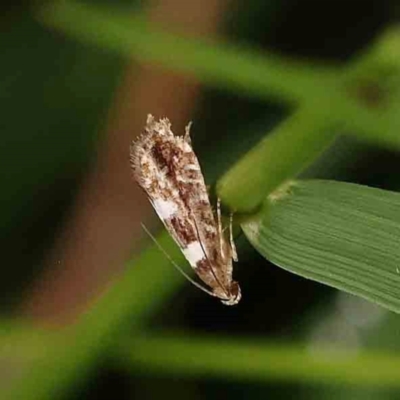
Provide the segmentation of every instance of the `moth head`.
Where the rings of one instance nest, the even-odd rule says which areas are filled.
[[[221,302],[225,305],[235,305],[240,301],[241,297],[241,292],[239,284],[235,281],[232,281],[231,285],[229,289],[229,297],[221,299]]]

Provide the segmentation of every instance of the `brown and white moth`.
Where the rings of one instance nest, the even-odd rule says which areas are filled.
[[[198,276],[211,290],[203,288],[208,294],[220,298],[223,304],[230,305],[237,304],[241,297],[240,287],[232,278],[232,260],[237,261],[236,252],[232,237],[232,215],[230,222],[230,243],[226,239],[222,228],[220,207],[219,200],[217,207],[217,222],[211,207],[207,190],[198,160],[192,148],[189,131],[190,124],[186,127],[185,136],[175,136],[171,130],[171,124],[167,118],[157,121],[149,114],[145,130],[138,139],[133,142],[131,149],[131,162],[134,178],[144,190],[158,215],[171,235]]]

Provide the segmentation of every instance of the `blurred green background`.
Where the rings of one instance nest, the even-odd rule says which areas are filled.
[[[242,234],[236,238],[240,262],[235,266],[235,275],[245,295],[240,305],[229,309],[200,293],[181,279],[154,249],[148,247],[143,257],[129,262],[117,283],[110,281],[110,289],[76,325],[45,329],[20,310],[33,284],[48,266],[44,261],[63,225],[68,221],[74,200],[96,158],[115,93],[128,63],[123,53],[101,46],[101,31],[98,45],[77,39],[73,23],[64,29],[53,29],[40,14],[42,3],[11,2],[2,4],[0,83],[1,121],[1,221],[2,277],[0,281],[2,316],[0,340],[0,387],[9,398],[123,399],[168,397],[201,399],[232,398],[364,398],[375,399],[398,398],[400,386],[399,366],[400,322],[397,315],[363,300],[291,274],[272,265],[254,250]],[[241,2],[234,0],[224,5],[224,14],[219,23],[224,41],[245,48],[341,67],[346,65],[389,26],[397,21],[398,2],[394,0],[375,1],[255,0]],[[278,124],[291,114],[294,106],[272,96],[269,100],[250,89],[220,84],[216,80],[203,81],[194,112],[189,118],[194,121],[194,142],[207,182],[213,185],[228,168]],[[394,191],[398,191],[399,147],[363,140],[343,130],[330,148],[304,172],[303,176],[355,182]],[[94,8],[106,5],[108,9],[134,15],[158,2],[94,1],[80,2]],[[317,361],[327,348],[328,365]],[[183,264],[181,256],[164,244],[176,260]],[[351,359],[352,354],[362,354],[364,358]],[[137,293],[140,301],[131,300]],[[159,240],[169,243],[165,235]]]

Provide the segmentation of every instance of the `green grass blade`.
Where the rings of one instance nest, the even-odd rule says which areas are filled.
[[[137,372],[169,374],[176,376],[209,377],[209,376],[242,381],[275,381],[326,384],[360,385],[369,386],[400,387],[400,357],[392,354],[365,350],[352,352],[347,349],[310,349],[303,344],[276,343],[255,338],[235,339],[224,337],[197,337],[163,333],[162,335],[147,334],[123,342],[116,354],[117,359],[128,369]]]
[[[135,374],[140,371],[150,374],[154,373],[196,377],[203,376],[221,377],[225,379],[235,379],[243,382],[254,381],[275,381],[323,384],[355,385],[400,388],[399,356],[388,352],[359,349],[353,352],[348,349],[316,347],[302,343],[278,342],[256,338],[203,337],[173,332],[154,333],[150,332],[135,332],[133,337],[124,335],[118,336],[117,345],[109,351],[115,358],[115,362]],[[13,367],[13,360],[18,360],[18,367],[32,366],[31,362],[36,361],[36,365],[52,367],[51,360],[46,360],[50,347],[65,344],[56,332],[42,331],[28,327],[15,327],[7,330],[6,334],[0,331],[0,354],[3,359],[8,359]],[[1,388],[8,383],[0,382]]]
[[[353,184],[329,181],[311,180],[294,182],[270,197],[268,203],[262,213],[242,225],[244,232],[253,245],[270,261],[289,271],[362,297],[396,312],[400,312],[400,194]]]
[[[72,1],[56,1],[37,9],[37,16],[41,23],[58,30],[83,42],[116,52],[128,58],[146,62],[155,62],[177,71],[193,74],[201,81],[266,99],[274,98],[278,101],[307,107],[314,110],[315,114],[329,111],[331,116],[345,131],[356,135],[365,140],[376,142],[388,146],[400,147],[400,140],[398,135],[400,94],[399,79],[400,64],[397,57],[400,46],[400,38],[399,29],[393,28],[383,32],[371,45],[368,51],[368,56],[362,55],[346,65],[332,65],[282,56],[265,50],[261,53],[249,48],[226,43],[218,43],[176,35],[149,23],[143,14],[135,14],[116,7],[91,6]],[[357,91],[363,87],[364,80],[368,86],[377,87],[383,98],[373,105]],[[390,71],[391,80],[389,85],[386,78]]]
[[[175,70],[193,73],[205,82],[214,83],[262,97],[275,97],[282,101],[291,103],[303,101],[311,97],[325,96],[326,91],[331,86],[336,74],[331,66],[281,57],[265,51],[261,53],[250,49],[227,44],[207,42],[202,40],[172,34],[146,21],[143,15],[130,13],[116,7],[95,7],[71,1],[59,1],[46,6],[38,11],[38,18],[46,25],[64,32],[81,41],[99,46],[142,61],[153,62],[155,61]]]
[[[251,213],[264,202],[266,196],[287,180],[291,179],[303,170],[321,154],[333,141],[337,134],[333,127],[334,123],[326,112],[317,113],[313,110],[305,108],[300,109],[276,127],[274,131],[258,144],[247,154],[238,161],[217,183],[217,192],[223,203],[236,212],[245,213]]]
[[[54,347],[53,342],[48,346],[46,358],[37,360],[28,366],[18,378],[11,383],[7,399],[41,400],[58,398],[72,383],[84,379],[89,370],[108,349],[118,335],[129,330],[133,327],[139,328],[143,326],[148,316],[162,305],[166,300],[185,280],[169,263],[164,254],[151,246],[142,253],[140,257],[128,263],[125,271],[81,316],[77,323],[59,332],[59,337],[55,339],[59,345]],[[157,237],[160,244],[178,264],[183,264],[183,255],[168,234],[165,232]]]

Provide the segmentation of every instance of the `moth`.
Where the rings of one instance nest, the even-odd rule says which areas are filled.
[[[170,121],[166,118],[156,121],[152,115],[148,115],[144,131],[131,145],[131,164],[134,178],[146,193],[152,205],[169,233],[178,245],[189,263],[197,275],[206,287],[200,285],[184,274],[193,283],[209,294],[220,299],[224,305],[234,305],[240,301],[241,295],[239,284],[232,279],[232,261],[238,261],[232,235],[232,214],[230,220],[228,241],[222,226],[220,204],[218,199],[216,216],[212,210],[207,190],[198,160],[193,150],[190,135],[190,124],[186,127],[184,136],[175,136],[171,130]]]

